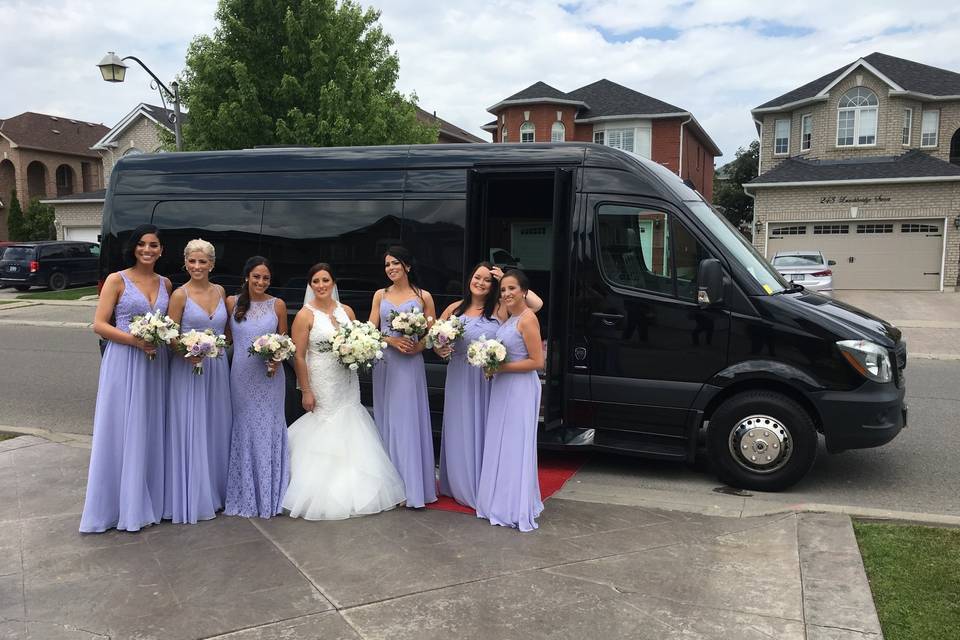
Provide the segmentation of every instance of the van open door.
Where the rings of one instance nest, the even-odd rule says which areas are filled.
[[[543,427],[548,431],[563,425],[564,409],[566,405],[566,364],[570,354],[569,342],[572,294],[571,289],[573,278],[571,273],[575,266],[571,228],[574,197],[574,170],[559,168],[554,170],[553,211],[552,223],[553,235],[553,253],[547,313],[547,332],[544,337],[546,364],[541,415]]]

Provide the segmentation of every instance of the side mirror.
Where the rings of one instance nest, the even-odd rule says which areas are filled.
[[[722,265],[718,259],[709,258],[700,261],[698,272],[698,294],[697,301],[700,308],[704,309],[722,304],[724,296],[724,277]]]
[[[827,262],[828,266],[834,266],[838,263],[834,260],[828,260]]]

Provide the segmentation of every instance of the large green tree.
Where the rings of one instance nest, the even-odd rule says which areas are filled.
[[[28,240],[29,233],[22,208],[15,188],[11,193],[10,206],[7,217],[8,235],[9,239],[13,241],[21,241]]]
[[[332,146],[420,143],[437,142],[437,127],[422,124],[415,115],[416,95],[406,97],[395,89],[399,66],[398,56],[390,50],[393,42],[378,23],[380,13],[348,0],[220,0],[216,16],[218,25],[212,36],[202,35],[194,39],[188,51],[181,89],[190,116],[183,128],[184,148],[195,150],[247,148],[258,145],[285,144]]]
[[[758,176],[759,141],[754,140],[746,150],[742,147],[737,150],[734,160],[721,168],[727,179],[717,182],[714,191],[713,203],[719,207],[731,223],[738,227],[752,219],[754,202],[743,190],[743,184]]]
[[[36,241],[39,240],[51,240],[56,239],[56,232],[54,224],[55,216],[55,211],[52,205],[41,203],[38,198],[33,198],[24,214],[24,218],[26,233],[24,240]]]

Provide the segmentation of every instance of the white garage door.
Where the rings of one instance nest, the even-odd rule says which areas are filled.
[[[820,250],[827,259],[837,261],[833,268],[835,289],[924,290],[939,290],[943,243],[943,219],[875,220],[805,223],[770,223],[767,256],[771,261],[777,252],[795,250]]]
[[[64,227],[64,239],[67,240],[98,242],[97,236],[100,232],[100,228],[91,226],[75,226],[73,227]]]

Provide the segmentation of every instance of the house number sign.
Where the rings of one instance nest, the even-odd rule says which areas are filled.
[[[891,201],[890,197],[884,195],[866,196],[850,196],[842,195],[840,196],[826,196],[820,197],[819,204],[840,204],[863,205],[877,203],[887,203]]]

